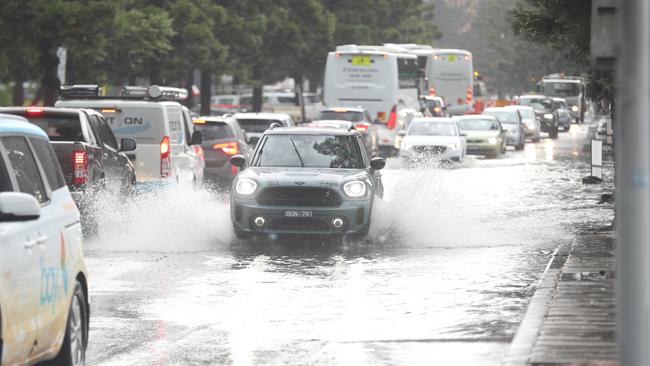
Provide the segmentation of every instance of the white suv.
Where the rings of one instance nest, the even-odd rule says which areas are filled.
[[[82,236],[78,210],[66,185],[56,157],[45,132],[22,117],[0,114],[0,361],[0,365],[29,364],[54,358],[57,365],[84,365],[88,335],[89,306],[88,302],[87,275],[82,250]]]

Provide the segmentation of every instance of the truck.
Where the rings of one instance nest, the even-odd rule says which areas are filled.
[[[548,97],[555,97],[564,98],[569,108],[570,114],[572,118],[576,123],[580,123],[584,122],[584,116],[587,109],[586,90],[585,81],[582,77],[572,76],[566,76],[562,74],[554,74],[543,77],[537,84],[537,92]]]

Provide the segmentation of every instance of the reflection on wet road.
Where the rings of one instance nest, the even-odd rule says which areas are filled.
[[[228,207],[204,192],[178,191],[144,204],[109,210],[105,224],[121,225],[119,230],[103,232],[98,240],[88,243],[87,261],[91,278],[91,331],[88,357],[90,364],[108,365],[247,364],[323,364],[496,365],[506,350],[535,285],[555,247],[586,227],[610,224],[613,208],[596,204],[597,188],[583,186],[579,181],[589,171],[582,149],[587,127],[575,125],[555,141],[547,139],[495,160],[469,158],[461,165],[443,169],[403,170],[398,161],[390,161],[384,175],[388,196],[374,208],[372,243],[347,243],[341,248],[313,241],[239,243],[231,240]]]

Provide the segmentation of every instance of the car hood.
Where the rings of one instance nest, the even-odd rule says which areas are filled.
[[[462,131],[466,136],[468,139],[477,138],[484,138],[495,137],[499,136],[500,132],[498,131],[491,130],[487,131],[471,131],[467,130],[469,131]]]
[[[368,180],[368,171],[365,169],[338,169],[316,168],[270,168],[250,167],[240,173],[239,178],[250,178],[266,186],[303,186],[332,187],[340,185],[343,181],[356,180]]]
[[[457,143],[461,141],[461,136],[420,136],[406,135],[402,141],[402,144],[407,143],[413,145],[422,146],[445,145]]]

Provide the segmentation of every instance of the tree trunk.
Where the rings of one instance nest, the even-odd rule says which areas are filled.
[[[304,89],[303,76],[301,75],[296,75],[294,78],[295,83],[297,87],[297,101],[300,108],[301,118],[301,123],[306,123],[306,117],[304,101]]]
[[[252,78],[256,83],[253,89],[252,102],[252,112],[262,112],[263,96],[263,87],[261,66],[255,64],[252,71]]]
[[[194,84],[194,74],[193,70],[192,70],[188,72],[185,82],[185,87],[187,91],[188,95],[187,100],[186,98],[185,104],[187,108],[192,109],[195,105],[192,87]]]
[[[25,101],[24,94],[24,87],[23,85],[24,81],[22,80],[14,80],[14,85],[12,89],[12,93],[13,105],[16,106],[23,106]]]
[[[47,45],[42,48],[43,52],[41,55],[41,66],[43,70],[43,77],[41,81],[43,90],[43,101],[45,106],[53,106],[57,99],[60,83],[57,75],[57,71],[59,60],[56,51],[56,47],[51,45]]]
[[[161,64],[159,60],[153,60],[152,59],[151,64],[149,76],[150,85],[160,85],[162,81],[161,74]]]
[[[201,72],[200,102],[201,102],[201,115],[206,115],[206,116],[211,114],[211,106],[212,84],[212,72],[207,69],[202,69]]]

